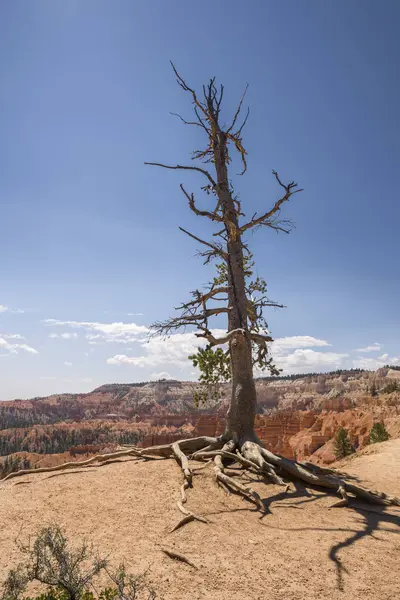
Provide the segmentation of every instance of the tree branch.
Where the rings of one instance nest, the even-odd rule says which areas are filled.
[[[234,127],[238,117],[241,111],[241,108],[244,100],[247,93],[248,88],[248,84],[247,84],[243,93],[237,109],[232,122],[230,126],[225,133],[229,134],[232,130]],[[241,131],[244,125],[244,122],[239,130],[239,132]],[[248,114],[246,115],[245,121],[247,120]]]
[[[170,63],[175,74],[177,78],[177,81],[180,86],[185,91],[187,91],[191,93],[193,98],[193,103],[202,111],[206,118],[207,118],[207,109],[203,105],[198,99],[195,90],[189,87],[183,79],[179,74],[175,66],[171,60]]]
[[[206,331],[201,334],[194,334],[198,337],[203,337],[207,339],[207,340],[212,346],[217,345],[223,345],[230,341],[234,337],[241,335],[246,335],[246,330],[238,328],[240,329],[235,329],[228,332],[225,336],[220,338],[216,338],[212,335],[210,331]]]
[[[219,255],[227,261],[228,257],[227,253],[223,251],[220,247],[214,245],[199,238],[193,234],[181,227],[179,227],[180,230],[197,241],[212,249],[215,253]]]
[[[279,222],[270,221],[271,217],[279,211],[281,206],[284,202],[288,201],[290,197],[296,193],[303,191],[302,189],[297,189],[297,184],[293,181],[286,185],[282,183],[276,171],[272,171],[280,186],[285,189],[285,194],[274,204],[273,208],[258,218],[253,217],[248,223],[240,227],[240,232],[242,233],[249,229],[259,225],[270,226],[268,227],[288,233],[289,231],[279,225]]]
[[[162,167],[163,168],[175,170],[190,170],[199,172],[206,176],[210,182],[213,187],[215,188],[217,184],[216,183],[208,171],[199,167],[178,165],[172,166],[159,163],[145,162],[145,165]]]
[[[191,125],[203,128],[206,132],[208,136],[210,133],[209,129],[205,126],[203,121],[200,116],[196,113],[197,119],[198,117],[198,122],[190,122],[185,120],[182,116],[177,113],[175,113],[171,112],[170,114],[179,118],[184,124]]]
[[[208,293],[202,294],[197,290],[191,294],[198,296],[197,298],[184,304],[177,308],[177,310],[182,309],[188,308],[192,306],[200,306],[200,304],[204,305],[208,300],[212,298],[215,300],[214,296],[223,293],[228,293],[229,289],[227,286],[219,286],[221,287],[212,288]]]
[[[267,342],[273,342],[273,338],[270,336],[253,332],[250,332],[249,335],[250,339],[254,341],[258,344],[264,344]]]
[[[194,195],[193,193],[189,195],[184,188],[182,183],[180,184],[180,188],[188,200],[190,209],[197,215],[206,217],[214,221],[223,222],[223,218],[214,213],[207,211],[200,210],[196,207],[194,199]]]

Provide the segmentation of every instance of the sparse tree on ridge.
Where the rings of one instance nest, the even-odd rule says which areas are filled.
[[[372,427],[369,436],[369,443],[376,443],[386,441],[390,438],[390,436],[384,424],[385,423],[377,422]]]
[[[349,439],[347,431],[342,427],[338,430],[335,436],[334,446],[334,450],[336,458],[340,459],[345,457],[355,452],[354,448]]]
[[[72,468],[112,460],[120,456],[175,458],[182,469],[184,481],[181,487],[181,496],[177,506],[184,516],[173,530],[193,520],[207,522],[204,517],[196,515],[182,505],[187,502],[186,490],[191,487],[194,472],[188,460],[213,460],[216,480],[226,490],[233,490],[254,503],[263,513],[264,505],[258,493],[224,472],[227,462],[235,462],[265,478],[266,482],[271,482],[289,489],[286,478],[301,480],[340,493],[341,499],[335,506],[347,506],[350,494],[377,504],[400,504],[400,499],[363,488],[334,471],[276,455],[264,448],[256,436],[254,428],[257,400],[253,371],[255,365],[278,374],[268,350],[272,341],[263,312],[265,308],[280,306],[267,298],[265,280],[253,276],[252,257],[245,238],[247,233],[259,228],[288,233],[292,226],[289,220],[280,218],[281,208],[300,190],[294,182],[284,183],[276,171],[272,172],[281,194],[261,215],[254,214],[248,219],[245,215],[245,208],[236,196],[228,173],[232,150],[238,152],[244,174],[247,167],[247,155],[243,142],[242,135],[249,113],[240,121],[246,89],[228,126],[224,126],[222,116],[223,86],[217,87],[214,77],[204,88],[201,96],[187,84],[172,64],[178,83],[191,99],[194,115],[193,120],[187,120],[178,115],[183,123],[199,128],[205,134],[205,148],[194,152],[192,157],[196,162],[188,166],[159,163],[145,163],[153,166],[184,172],[196,172],[204,177],[203,190],[212,207],[200,208],[193,194],[181,184],[181,189],[191,211],[216,225],[216,230],[211,240],[204,240],[181,227],[179,228],[203,247],[201,254],[206,263],[216,260],[216,275],[206,290],[194,290],[190,300],[181,305],[177,316],[153,326],[155,334],[166,336],[182,328],[194,326],[200,339],[205,340],[207,345],[191,358],[201,370],[203,389],[209,388],[213,392],[221,379],[232,381],[232,392],[223,435],[218,438],[208,437],[191,438],[164,445],[147,448],[129,447],[110,454],[95,456],[85,461],[68,463],[55,467],[36,469],[35,473]],[[225,334],[217,337],[210,326],[210,319],[217,315],[225,315],[227,325]],[[9,474],[3,481],[32,471],[27,470]]]

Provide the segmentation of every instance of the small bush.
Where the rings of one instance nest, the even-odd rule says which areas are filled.
[[[394,392],[400,391],[400,384],[399,382],[394,380],[395,381],[391,381],[383,388],[382,393],[387,394]]]
[[[342,427],[338,431],[335,437],[334,450],[335,456],[339,459],[349,455],[355,452],[354,448],[349,440],[347,431]]]
[[[384,424],[377,422],[379,423],[375,423],[371,429],[369,436],[369,442],[372,443],[376,443],[386,441],[390,438],[389,433],[388,433]]]
[[[26,570],[21,564],[15,569],[11,569],[8,574],[7,578],[3,585],[3,592],[0,600],[18,600],[25,591],[29,579],[27,575]]]
[[[378,393],[376,389],[376,386],[375,381],[373,381],[370,387],[370,392],[371,396],[375,397],[379,394]]]
[[[108,571],[108,561],[104,558],[100,558],[93,552],[93,547],[84,542],[77,549],[72,549],[61,528],[57,524],[42,528],[33,543],[26,546],[19,545],[20,550],[25,555],[26,561],[10,571],[4,584],[0,600],[156,600],[157,594],[147,583],[146,573],[135,576],[127,573],[125,565],[120,565],[116,572]],[[103,589],[95,595],[91,590],[94,578],[103,571],[107,574],[112,586]],[[48,585],[46,592],[30,599],[25,594],[28,583],[35,581]]]

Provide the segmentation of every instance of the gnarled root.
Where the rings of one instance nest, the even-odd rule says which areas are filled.
[[[177,460],[181,465],[182,470],[186,481],[189,487],[193,486],[192,485],[192,479],[193,475],[189,466],[189,461],[186,455],[181,450],[179,442],[176,442],[172,444],[171,448],[174,455]]]
[[[192,487],[192,483],[193,473],[190,467],[188,458],[182,451],[179,442],[174,442],[171,447],[173,454],[180,465],[184,475],[184,481],[180,489],[181,495],[181,499],[177,503],[178,508],[185,516],[174,526],[170,532],[171,533],[175,531],[191,521],[196,520],[204,523],[208,523],[208,520],[184,508],[183,504],[187,502],[186,490],[190,487]]]
[[[236,462],[249,471],[261,475],[274,484],[289,488],[282,476],[303,481],[304,483],[338,492],[342,498],[333,507],[348,506],[351,495],[374,504],[400,506],[400,499],[377,491],[367,489],[348,480],[345,474],[308,463],[303,463],[288,459],[267,450],[254,441],[246,439],[240,445],[233,441],[225,442],[220,438],[204,437],[185,439],[174,443],[146,448],[130,447],[122,449],[110,454],[97,455],[83,461],[71,462],[52,467],[20,470],[7,475],[2,481],[26,475],[59,471],[69,469],[93,466],[97,463],[107,463],[119,458],[130,457],[140,460],[160,459],[175,457],[183,472],[184,481],[181,487],[181,498],[177,505],[184,518],[174,527],[173,531],[194,520],[208,522],[205,518],[194,514],[182,506],[187,502],[186,491],[192,484],[192,480],[196,470],[190,468],[188,456],[195,460],[213,460],[216,479],[219,485],[227,491],[235,491],[255,504],[263,513],[265,510],[261,498],[254,490],[236,481],[225,472],[224,461]]]
[[[108,454],[100,454],[83,461],[69,462],[56,466],[30,469],[24,469],[14,472],[8,474],[2,481],[25,475],[51,472],[64,470],[79,467],[83,467],[91,465],[96,462],[101,463],[118,458],[131,456],[148,460],[158,457],[165,458],[170,458],[172,451],[172,444],[163,445],[146,448],[132,447]],[[217,442],[217,438],[202,436],[203,437],[183,439],[178,443],[182,451],[194,452],[204,447]]]
[[[276,472],[275,467],[264,459],[261,451],[262,449],[259,445],[253,442],[248,441],[243,444],[241,448],[241,452],[245,458],[247,458],[252,464],[257,466],[264,475],[273,483],[277,485],[285,487],[287,492],[291,486],[284,482],[282,478],[278,476]]]
[[[221,452],[217,451],[214,460],[214,470],[218,484],[222,483],[226,488],[234,490],[252,502],[264,513],[265,509],[259,494],[249,487],[246,487],[224,473],[224,466],[222,460],[223,455],[230,457],[231,455],[235,461],[239,459],[229,451],[233,450],[235,445],[232,441],[224,445]]]
[[[338,508],[346,506],[348,506],[349,502],[349,498],[347,494],[346,490],[344,486],[339,486],[338,491],[338,493],[342,496],[342,500],[337,501],[336,503],[332,504],[330,508]]]
[[[174,551],[168,549],[162,548],[162,552],[163,552],[168,556],[173,559],[180,561],[187,564],[195,569],[199,568],[185,556]]]

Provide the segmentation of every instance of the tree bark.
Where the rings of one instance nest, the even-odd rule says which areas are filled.
[[[251,342],[248,333],[248,324],[246,308],[247,303],[243,257],[243,246],[238,223],[238,219],[229,185],[227,167],[227,139],[225,134],[219,131],[216,137],[217,141],[214,150],[214,156],[217,179],[217,191],[219,202],[222,208],[227,235],[228,275],[228,298],[229,302],[228,323],[228,332],[237,329],[243,329],[243,336],[236,336],[230,342],[230,353],[232,372],[232,392],[230,405],[227,415],[226,428],[224,436],[228,439],[232,439],[241,445],[247,441],[256,441],[254,427],[257,399],[253,373]]]

